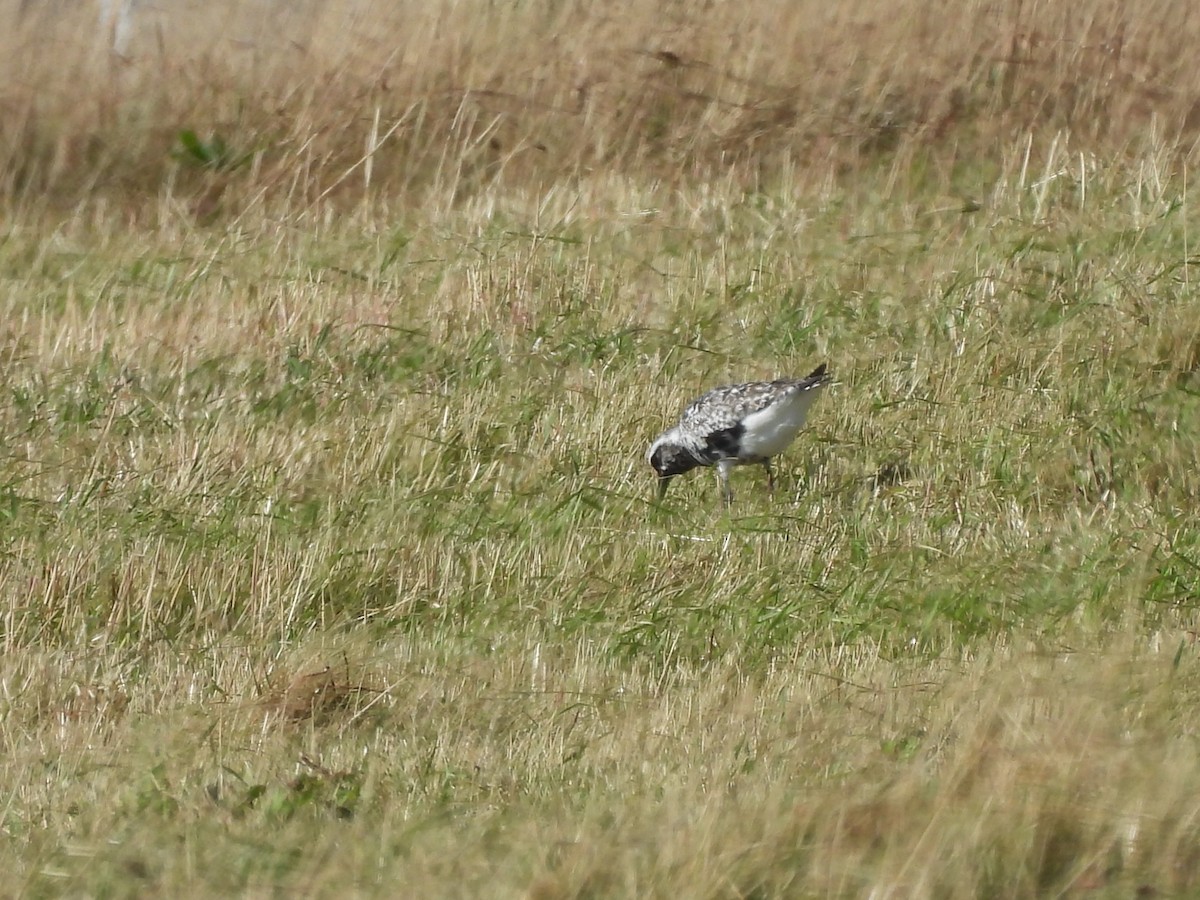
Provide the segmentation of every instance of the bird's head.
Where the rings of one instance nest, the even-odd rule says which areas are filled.
[[[701,464],[694,453],[678,442],[674,434],[669,431],[654,441],[647,452],[647,460],[658,477],[658,496],[660,500],[665,494],[670,478],[688,471]]]

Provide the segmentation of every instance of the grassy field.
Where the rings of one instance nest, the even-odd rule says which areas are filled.
[[[1191,279],[1200,222],[1192,199],[1200,76],[1190,59],[1200,16],[1185,1],[965,4],[935,19],[921,2],[883,3],[539,3],[346,5],[273,21],[269,48],[246,6],[182,10],[191,30],[150,19],[119,58],[86,16],[8,15],[0,137],[0,704],[5,896],[872,897],[1192,896],[1200,890],[1200,307]],[[773,499],[758,469],[734,473],[738,504],[724,511],[710,470],[685,477],[657,504],[644,448],[695,394],[720,382],[806,373],[823,360],[837,376],[779,464]]]

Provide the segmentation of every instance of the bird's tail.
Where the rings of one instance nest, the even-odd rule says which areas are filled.
[[[828,372],[826,363],[822,363],[806,377],[799,380],[805,389],[810,389],[827,383],[832,380],[832,375]]]

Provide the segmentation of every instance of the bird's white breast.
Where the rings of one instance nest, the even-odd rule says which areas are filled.
[[[744,430],[741,442],[741,456],[771,458],[783,451],[794,439],[804,425],[808,410],[820,389],[811,389],[806,391],[799,391],[781,398],[763,409],[748,415],[742,422]]]

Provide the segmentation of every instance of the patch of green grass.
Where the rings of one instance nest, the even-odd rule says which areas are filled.
[[[1196,226],[1171,171],[1151,193],[1134,168],[1115,165],[1080,185],[1039,188],[998,172],[978,210],[942,212],[929,172],[881,171],[811,202],[787,185],[661,188],[634,227],[609,211],[631,197],[596,176],[597,207],[562,196],[541,211],[571,222],[545,229],[499,194],[495,216],[474,208],[411,207],[402,226],[369,207],[354,221],[244,219],[235,233],[81,216],[54,227],[71,251],[29,266],[37,219],[0,250],[4,279],[6,378],[0,410],[0,560],[6,864],[28,894],[390,893],[402,882],[422,894],[773,896],[779,894],[1034,895],[1086,884],[1187,894],[1200,876],[1194,857],[1196,622],[1200,561],[1196,310],[1184,246]],[[778,461],[774,498],[754,466],[734,473],[738,504],[722,510],[711,471],[695,472],[656,504],[644,446],[695,395],[718,382],[804,373],[823,360],[836,375],[799,440]]]

